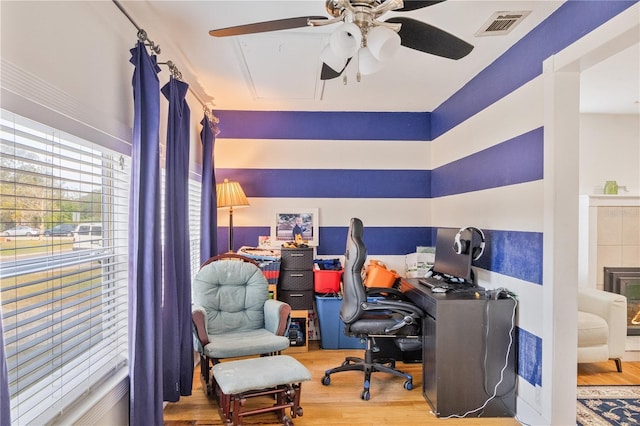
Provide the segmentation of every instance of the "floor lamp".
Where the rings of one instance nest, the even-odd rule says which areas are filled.
[[[233,207],[248,206],[249,203],[242,188],[238,182],[231,182],[227,179],[224,179],[224,182],[216,185],[217,201],[217,208],[229,207],[229,252],[233,252]]]

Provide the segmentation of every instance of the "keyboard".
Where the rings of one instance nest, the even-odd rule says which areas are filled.
[[[459,292],[480,291],[484,291],[483,287],[476,286],[470,283],[449,283],[442,279],[431,277],[425,278],[419,278],[418,281],[420,284],[430,288],[433,291],[436,287],[441,293],[443,289],[446,292]]]
[[[446,284],[443,280],[435,278],[429,277],[427,278],[419,278],[418,281],[419,283],[428,287],[432,289],[436,287],[446,286]]]

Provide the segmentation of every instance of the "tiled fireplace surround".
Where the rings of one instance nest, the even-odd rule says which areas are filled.
[[[640,267],[640,196],[610,195],[586,195],[581,197],[580,215],[579,276],[581,285],[603,289],[604,281],[603,267]],[[624,361],[640,361],[640,336],[627,336],[627,350]]]

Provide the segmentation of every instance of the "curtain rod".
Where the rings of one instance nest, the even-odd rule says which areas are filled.
[[[139,26],[133,19],[119,2],[118,0],[111,0],[139,32],[137,34],[139,40],[149,47],[151,51],[157,55],[161,53],[161,47],[148,38],[146,31]],[[189,85],[188,89],[201,105],[206,116],[214,127],[215,130],[215,125],[219,124],[219,118],[214,115],[211,109],[206,105],[195,91]],[[169,61],[157,63],[160,65],[167,65],[172,76],[182,82],[182,75],[178,68],[172,61],[168,60]]]

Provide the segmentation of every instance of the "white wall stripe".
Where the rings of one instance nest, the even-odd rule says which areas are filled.
[[[508,289],[515,294],[519,302],[516,322],[518,326],[537,336],[542,336],[542,323],[541,319],[543,302],[542,297],[541,286],[539,285],[501,274],[474,267],[479,285],[491,289],[503,287]]]
[[[543,207],[542,200],[544,188],[543,181],[535,181],[513,185],[431,199],[433,226],[452,227],[471,225],[488,229],[542,232],[543,226]]]
[[[282,212],[288,209],[319,208],[319,226],[344,227],[348,226],[350,218],[355,217],[361,218],[367,227],[373,226],[380,227],[384,226],[393,227],[426,227],[431,226],[430,207],[432,200],[426,199],[341,199],[319,198],[249,198],[250,207],[234,209],[234,226],[271,226],[270,220],[277,211]],[[218,209],[218,226],[228,226],[228,209]]]
[[[518,89],[467,120],[441,136],[432,142],[431,161],[431,170],[443,165],[485,149],[542,126],[543,122],[542,105],[543,100],[542,79],[538,77]]]
[[[276,140],[254,139],[228,139],[217,137],[215,147],[216,168],[311,169],[345,169],[404,170],[425,170],[429,163],[430,143],[425,141],[348,141],[326,140]]]

